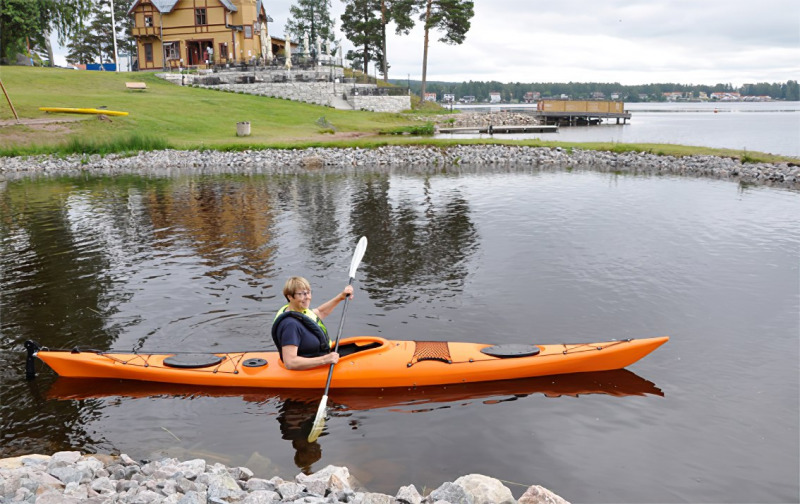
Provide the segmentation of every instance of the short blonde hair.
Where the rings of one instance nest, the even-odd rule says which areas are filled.
[[[285,284],[283,288],[283,294],[287,301],[289,300],[289,296],[294,296],[296,292],[304,290],[311,291],[311,287],[309,282],[305,278],[297,276],[293,276],[288,279]]]

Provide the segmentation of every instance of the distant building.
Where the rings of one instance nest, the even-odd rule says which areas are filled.
[[[445,103],[453,103],[455,100],[455,95],[453,94],[443,94],[443,96],[442,101]]]
[[[541,93],[537,91],[536,92],[530,91],[526,92],[523,98],[524,103],[533,103],[538,101],[541,97]]]
[[[726,101],[741,101],[741,97],[740,93],[736,92],[715,92],[711,94],[711,100]]]
[[[602,92],[598,91],[595,91],[591,93],[591,95],[592,99],[597,100],[604,100],[605,98],[605,94]]]
[[[424,96],[424,101],[436,102],[437,100],[437,93],[430,92],[426,92]]]
[[[668,101],[678,101],[682,99],[684,95],[682,92],[665,92],[661,95]]]
[[[472,95],[467,95],[462,97],[459,101],[466,104],[472,103],[476,101],[476,97]]]
[[[498,92],[491,92],[489,93],[490,97],[490,103],[500,103],[501,101],[501,94]]]
[[[622,94],[618,92],[614,92],[610,95],[610,99],[613,101],[619,100],[621,95]]]

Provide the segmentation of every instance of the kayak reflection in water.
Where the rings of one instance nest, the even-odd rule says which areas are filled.
[[[353,287],[349,284],[335,297],[313,309],[310,308],[312,292],[310,284],[305,278],[294,276],[288,279],[283,288],[283,294],[288,302],[277,313],[272,326],[272,337],[280,355],[281,360],[287,369],[300,370],[335,364],[339,361],[339,354],[331,351],[331,342],[323,321],[336,307],[342,301],[353,296]]]
[[[311,442],[307,439],[312,428],[317,408],[317,404],[291,399],[285,399],[281,406],[277,418],[279,422],[282,439],[290,440],[295,451],[294,463],[305,474],[312,474],[311,466],[322,458],[322,449],[317,441]]]

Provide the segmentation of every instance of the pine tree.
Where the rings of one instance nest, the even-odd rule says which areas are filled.
[[[433,30],[443,32],[442,36],[438,41],[450,44],[462,44],[471,25],[471,19],[474,15],[474,3],[470,0],[422,0],[424,4],[424,10],[420,18],[424,23],[424,44],[421,95],[423,99],[426,91],[428,50],[429,46],[429,32]]]

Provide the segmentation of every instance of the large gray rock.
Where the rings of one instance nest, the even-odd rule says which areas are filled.
[[[207,496],[205,492],[190,491],[183,496],[178,502],[178,504],[207,504]]]
[[[276,490],[280,495],[283,501],[291,501],[299,499],[304,493],[306,488],[305,486],[294,482],[284,482],[277,486]]]
[[[454,483],[462,487],[465,491],[471,495],[475,504],[512,504],[516,502],[511,491],[497,479],[478,474],[470,474],[457,479]]]
[[[328,491],[335,494],[348,491],[360,486],[346,467],[329,465],[321,470],[309,475],[301,473],[296,476],[295,481],[304,486],[311,493],[316,495],[325,496]]]
[[[221,474],[210,474],[206,473],[197,478],[200,480],[203,476],[207,476],[207,481],[199,481],[207,484],[208,488],[207,493],[209,499],[214,498],[229,500],[238,500],[244,497],[246,493],[240,487],[236,480],[226,472]]]
[[[444,501],[453,504],[475,504],[472,495],[469,493],[461,486],[451,482],[447,482],[433,491],[431,493],[427,498],[429,502]]]
[[[277,492],[268,490],[256,490],[250,492],[241,502],[241,504],[273,504],[281,501],[281,497]]]
[[[193,480],[206,471],[206,464],[205,460],[201,459],[192,459],[194,460],[185,461],[178,464],[177,467],[178,471],[182,472],[184,476],[188,479]]]
[[[88,468],[80,468],[75,465],[71,466],[57,466],[48,470],[49,474],[66,484],[74,482],[79,483],[83,482],[87,483],[92,480],[93,473]]]
[[[261,491],[275,491],[276,486],[270,481],[264,479],[258,478],[252,478],[247,481],[245,485],[245,489],[250,492]]]
[[[537,485],[529,487],[519,500],[519,504],[569,504],[569,502],[545,488]]]
[[[76,451],[66,451],[53,454],[49,461],[47,467],[49,471],[55,468],[71,466],[77,463],[81,458],[81,453]]]
[[[421,504],[422,500],[422,496],[421,495],[413,484],[401,487],[396,494],[395,499],[399,504]]]
[[[379,493],[365,492],[360,492],[355,494],[354,500],[348,502],[352,502],[352,504],[395,504],[395,499],[388,495]]]

